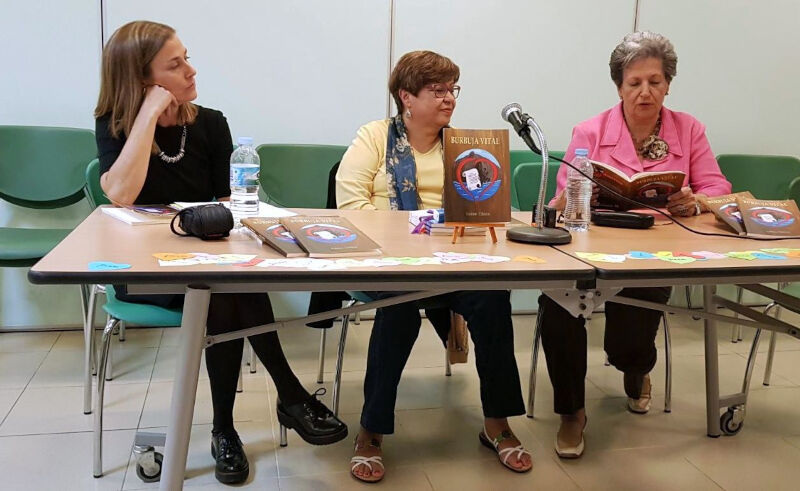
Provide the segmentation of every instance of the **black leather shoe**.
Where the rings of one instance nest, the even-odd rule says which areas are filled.
[[[302,439],[311,444],[318,445],[325,445],[334,443],[346,438],[348,431],[347,426],[332,413],[317,397],[325,394],[325,388],[320,388],[305,401],[288,406],[283,405],[279,400],[277,404],[277,414],[280,424],[297,432]]]
[[[244,482],[249,477],[249,465],[240,440],[235,430],[231,430],[215,434],[212,433],[211,455],[216,461],[215,476],[218,481],[225,484],[236,484]]]

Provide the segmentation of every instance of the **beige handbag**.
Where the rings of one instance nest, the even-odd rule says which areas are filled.
[[[451,327],[448,335],[447,344],[448,357],[451,364],[466,363],[468,358],[469,346],[469,337],[467,325],[465,320],[461,315],[451,311]]]

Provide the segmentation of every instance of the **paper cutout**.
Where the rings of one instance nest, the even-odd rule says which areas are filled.
[[[513,260],[513,261],[522,262],[528,262],[536,264],[542,264],[546,262],[545,260],[534,256],[516,256]]]
[[[787,257],[794,258],[800,258],[800,251],[798,250],[789,250],[786,254]]]
[[[701,256],[707,259],[725,259],[728,257],[727,255],[709,251],[695,251],[690,254],[697,256]]]
[[[131,268],[131,264],[121,263],[117,263],[106,261],[93,261],[88,264],[88,269],[91,271],[110,271],[114,270],[127,269]]]
[[[152,255],[160,260],[168,261],[175,260],[184,259],[188,259],[194,257],[194,254],[190,253],[156,253]]]
[[[691,263],[696,261],[695,257],[683,256],[662,256],[658,258],[667,262],[678,264],[686,264]]]
[[[697,260],[706,260],[705,256],[699,255],[695,255],[694,253],[684,252],[675,252],[674,251],[673,256],[678,257],[691,257]]]
[[[249,261],[242,263],[238,263],[234,264],[235,266],[242,267],[248,267],[255,266],[262,262],[263,260],[264,259],[260,258],[255,257]]]
[[[737,252],[733,251],[735,252],[728,252],[727,255],[728,257],[745,260],[751,261],[749,260],[755,260],[756,258],[751,251],[743,251]]]
[[[630,251],[627,256],[633,259],[652,259],[657,257],[653,254],[648,252],[640,251]]]
[[[603,262],[616,263],[620,263],[625,261],[626,257],[625,255],[613,254],[598,253],[590,252],[576,252],[576,255],[580,258],[585,259],[590,261]]]
[[[768,260],[785,260],[788,258],[785,256],[774,254],[769,254],[764,252],[756,251],[752,251],[752,255],[757,259]]]
[[[656,256],[660,258],[667,257],[673,257],[673,253],[670,251],[659,251],[655,253]]]

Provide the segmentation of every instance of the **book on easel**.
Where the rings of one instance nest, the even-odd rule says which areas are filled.
[[[800,238],[800,211],[794,200],[761,200],[744,197],[737,197],[737,202],[742,219],[742,223],[747,237],[762,238],[780,237],[793,238]]]
[[[241,219],[242,225],[252,232],[262,243],[271,247],[281,254],[286,257],[303,257],[308,254],[300,247],[292,234],[280,222],[279,218],[267,217],[251,217]]]
[[[344,217],[338,216],[299,216],[283,217],[279,220],[295,238],[299,246],[308,253],[311,258],[327,257],[368,256],[381,254],[381,247]]]
[[[703,198],[702,201],[705,205],[715,216],[718,221],[724,223],[734,232],[740,235],[745,235],[745,232],[737,201],[737,197],[754,198],[749,191],[707,198]]]
[[[510,189],[510,166],[508,130],[489,130],[444,128],[443,136],[444,162],[445,167],[444,208],[448,224],[462,223],[498,226],[511,220]]]

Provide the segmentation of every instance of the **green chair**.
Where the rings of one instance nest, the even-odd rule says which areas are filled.
[[[88,295],[84,328],[85,351],[84,355],[84,414],[92,413],[92,365],[97,367],[97,393],[94,410],[94,429],[93,434],[94,444],[93,477],[102,477],[102,455],[103,405],[105,381],[112,378],[110,343],[112,335],[115,331],[119,332],[119,340],[124,342],[124,327],[127,323],[155,327],[173,327],[181,325],[182,308],[170,309],[153,305],[132,303],[117,300],[113,285],[85,285],[81,293]],[[84,193],[92,208],[110,202],[104,194],[100,185],[99,160],[93,159],[85,169]],[[93,330],[96,300],[98,294],[104,294],[106,299],[103,309],[108,316],[102,334],[99,357],[94,363],[95,354]],[[158,480],[160,469],[155,474],[145,472],[141,465],[137,465],[137,473],[145,482]],[[250,373],[254,373],[256,368],[254,353],[251,348],[249,356]],[[242,391],[242,381],[240,376],[238,391]]]
[[[532,177],[528,177],[533,173],[533,169],[526,169],[523,183],[535,185],[535,190],[531,191],[521,190],[525,197],[525,202],[520,203],[518,194],[516,191],[516,177],[518,167],[523,164],[534,163],[540,166],[536,168],[541,170],[542,157],[529,150],[512,150],[510,153],[510,170],[512,178],[512,186],[511,203],[514,208],[525,211],[530,210],[533,202],[527,198],[534,195],[534,201],[537,194],[540,181],[540,174],[536,174]],[[554,160],[550,159],[548,186],[548,196],[552,197],[555,191],[556,181],[556,173],[560,163]],[[549,154],[563,159],[564,152],[557,151],[553,151]],[[556,171],[552,171],[554,166]]]
[[[262,198],[273,204],[283,207],[326,208],[328,174],[334,163],[340,161],[346,150],[347,146],[333,145],[278,144],[264,144],[257,148],[261,163],[260,177]]]
[[[83,190],[84,182],[83,172],[85,164],[97,153],[93,131],[83,129],[29,126],[0,126],[0,198],[21,207],[35,209],[57,209],[79,202],[84,198]],[[17,267],[29,267],[45,255],[69,233],[72,229],[52,228],[28,228],[0,227],[0,266]]]
[[[530,162],[520,163],[514,170],[512,177],[512,205],[522,211],[531,211],[538,198],[541,178],[542,163],[540,159],[538,162]],[[554,197],[557,185],[556,178],[560,163],[556,161],[550,160],[548,164],[548,179],[546,193],[545,204]]]
[[[756,199],[770,199],[779,200],[800,198],[800,158],[793,156],[733,154],[722,154],[716,157],[721,170],[732,186],[732,192],[750,191]],[[742,327],[734,325],[732,329],[731,342],[742,341]],[[737,302],[741,302],[743,293],[741,288],[737,288]]]

